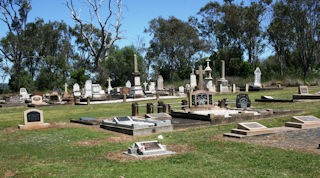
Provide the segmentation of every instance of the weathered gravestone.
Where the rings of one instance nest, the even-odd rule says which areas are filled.
[[[149,91],[153,94],[157,93],[156,92],[156,89],[155,82],[150,82],[149,89]]]
[[[84,98],[92,98],[92,81],[91,80],[87,80],[85,83],[84,92]]]
[[[81,95],[80,88],[78,83],[75,83],[73,86],[73,93],[75,97],[80,97]]]
[[[110,76],[107,80],[108,82],[108,86],[107,90],[108,94],[111,94],[111,92],[113,89],[111,85],[112,78],[111,80]]]
[[[45,123],[44,122],[43,111],[35,109],[31,109],[24,111],[24,125],[19,125],[18,128],[24,130],[38,129],[42,128],[46,128],[51,124]]]
[[[255,77],[254,84],[253,86],[256,87],[261,88],[261,71],[259,67],[258,66],[254,72]]]
[[[190,85],[192,89],[195,89],[196,85],[197,87],[196,75],[194,73],[194,69],[192,69],[192,73],[190,75]]]
[[[309,94],[308,87],[309,86],[299,86],[299,94]]]
[[[126,88],[131,88],[132,85],[130,81],[128,80],[125,85]]]
[[[159,74],[157,81],[157,90],[164,90],[164,87],[163,83],[164,81],[162,76],[160,75]]]
[[[180,96],[184,95],[184,87],[182,86],[180,86],[178,90],[178,93]]]
[[[43,102],[43,97],[39,95],[35,95],[31,97],[31,104],[38,105],[43,105],[47,103]]]
[[[170,154],[175,154],[175,152],[169,151],[167,149],[165,145],[160,144],[157,140],[152,140],[154,141],[149,141],[135,142],[132,146],[128,148],[128,152],[125,152],[125,154],[136,157],[141,157],[154,156],[158,156]]]
[[[247,94],[239,94],[238,96],[237,94],[236,103],[236,107],[239,108],[246,108],[251,106],[251,102]]]
[[[20,99],[24,100],[29,99],[30,99],[30,93],[29,95],[26,89],[27,88],[20,88]]]
[[[259,130],[263,129],[261,130],[268,128],[259,123],[255,122],[247,122],[245,123],[238,123],[238,129],[253,131],[254,130]]]

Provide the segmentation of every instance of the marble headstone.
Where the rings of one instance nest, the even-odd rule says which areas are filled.
[[[84,92],[84,98],[88,98],[87,97],[91,98],[92,96],[92,81],[91,80],[87,80],[85,83]]]
[[[159,90],[163,90],[164,88],[163,81],[164,83],[163,77],[160,75],[159,74],[157,81],[157,89]]]
[[[130,87],[132,86],[130,81],[128,80],[125,85],[127,89],[128,88],[132,88]]]
[[[75,97],[80,97],[81,95],[80,88],[78,83],[75,83],[73,86],[73,93]]]
[[[255,87],[259,87],[260,89],[261,85],[261,72],[259,68],[258,66],[254,72],[255,78],[253,87],[254,86]]]

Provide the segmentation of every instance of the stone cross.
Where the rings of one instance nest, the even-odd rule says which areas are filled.
[[[223,60],[221,60],[222,65],[221,70],[222,70],[221,73],[221,79],[225,79],[225,61]]]
[[[199,80],[198,85],[199,89],[198,87],[199,90],[204,90],[204,89],[203,85],[204,87],[203,75],[205,71],[203,70],[202,65],[200,65],[198,70],[196,70],[196,74],[199,75]]]
[[[134,55],[134,73],[139,73],[138,68],[137,57],[135,53]]]
[[[111,87],[111,83],[112,79],[110,77],[107,79],[108,83],[108,87]]]
[[[144,89],[146,92],[147,88],[148,82],[147,84],[146,80],[143,84],[144,85]]]
[[[63,92],[68,93],[68,89],[66,88],[68,88],[68,84],[66,83],[64,84],[65,90],[65,91]]]

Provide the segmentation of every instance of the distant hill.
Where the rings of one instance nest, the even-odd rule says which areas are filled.
[[[0,88],[3,89],[9,89],[9,87],[8,83],[0,83]]]

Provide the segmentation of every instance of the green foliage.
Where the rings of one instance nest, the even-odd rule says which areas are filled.
[[[137,56],[138,67],[139,71],[142,77],[141,81],[146,80],[145,75],[146,74],[145,67],[143,62],[143,58],[137,51],[133,46],[128,46],[121,49],[117,49],[117,48],[111,51],[110,56],[103,62],[101,66],[105,67],[103,68],[108,68],[108,75],[112,80],[112,86],[121,86],[125,85],[126,81],[131,79],[132,74],[134,70],[134,54],[138,55]]]
[[[89,76],[87,75],[85,75],[85,70],[84,68],[80,68],[76,70],[71,72],[70,75],[71,80],[73,84],[76,83],[77,83],[81,86],[84,86],[85,82],[85,81],[89,79]]]
[[[149,28],[144,31],[153,36],[152,40],[150,42],[150,46],[147,51],[146,58],[152,61],[153,65],[153,69],[157,72],[161,74],[167,74],[162,76],[165,78],[163,79],[172,81],[176,79],[176,77],[183,79],[188,77],[188,75],[184,75],[187,67],[191,68],[194,62],[194,58],[196,54],[205,49],[204,42],[199,39],[199,35],[197,30],[189,24],[178,19],[174,17],[170,17],[167,19],[163,19],[162,16],[154,19],[149,22]],[[179,71],[183,73],[178,74]]]
[[[23,70],[19,72],[19,76],[16,71],[12,71],[12,73],[10,77],[9,82],[10,90],[13,91],[19,91],[20,87],[26,88],[29,91],[33,91],[35,88],[35,84],[33,80],[32,81],[32,77],[27,71]],[[20,86],[19,88],[17,87]],[[18,84],[19,82],[19,86]]]

